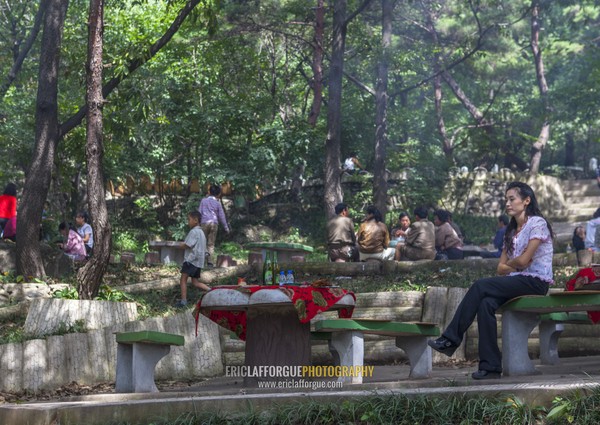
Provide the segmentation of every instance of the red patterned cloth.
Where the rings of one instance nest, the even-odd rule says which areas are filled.
[[[581,268],[575,276],[566,283],[566,291],[585,290],[585,286],[592,283],[599,283],[596,281],[600,281],[600,266],[593,266],[591,267]],[[587,314],[590,319],[594,324],[600,322],[600,311],[589,311]]]
[[[257,286],[228,286],[223,288],[232,289],[236,289],[243,292],[251,294],[259,290],[279,290],[285,293],[290,299],[295,308],[298,313],[298,317],[301,323],[307,323],[319,313],[327,311],[345,295],[349,294],[356,299],[353,293],[338,287],[287,286],[280,287],[276,286]],[[246,340],[246,312],[237,310],[210,310],[202,308],[202,298],[197,303],[194,313],[197,328],[200,313],[201,313],[219,325],[233,331],[242,340]],[[353,306],[338,310],[338,314],[340,318],[351,318],[354,308]],[[219,290],[219,288],[215,288],[212,290]]]

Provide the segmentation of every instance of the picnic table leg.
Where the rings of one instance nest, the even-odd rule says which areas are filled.
[[[509,376],[526,375],[537,374],[536,370],[528,354],[528,339],[531,332],[540,321],[538,313],[532,313],[512,311],[505,311],[502,316],[502,356],[503,374]]]
[[[564,326],[562,323],[558,323],[551,321],[542,321],[539,326],[540,356],[540,363],[546,365],[555,365],[560,364],[560,359],[558,353],[558,341],[561,334],[564,330]]]
[[[400,336],[396,338],[396,346],[402,349],[409,358],[410,368],[410,372],[409,377],[414,379],[427,378],[431,375],[432,369],[432,352],[430,347],[428,346],[426,337],[418,336]]]
[[[297,311],[292,305],[286,306],[280,306],[252,307],[247,311],[247,321],[245,355],[245,365],[250,366],[306,366],[311,364],[310,355],[310,323],[300,323]],[[258,380],[270,381],[285,380],[290,378],[272,376],[266,376],[261,379],[251,378],[244,378],[244,385],[254,386]]]
[[[334,358],[334,365],[350,367],[362,367],[364,363],[364,340],[362,331],[348,331],[346,332],[333,332],[329,344],[329,348],[331,353]],[[338,377],[338,382],[357,384],[361,384],[363,380],[362,374],[359,376],[350,376],[346,377],[342,376]]]

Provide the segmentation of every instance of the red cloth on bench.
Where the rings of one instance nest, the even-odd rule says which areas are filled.
[[[600,266],[595,266],[591,267],[581,268],[575,276],[566,283],[566,291],[586,290],[586,285],[594,283],[600,283]],[[591,321],[595,324],[600,322],[600,311],[588,311],[587,314]]]
[[[291,302],[297,311],[299,319],[301,323],[307,323],[319,313],[323,312],[328,310],[344,296],[349,293],[356,300],[354,293],[338,287],[286,286],[256,286],[225,286],[220,288],[236,289],[250,294],[260,290],[279,290],[283,292],[290,298]],[[200,312],[204,315],[216,323],[234,332],[242,340],[246,340],[246,312],[238,310],[210,310],[202,309],[202,298],[197,303],[194,313],[197,328]],[[351,318],[355,306],[338,309],[338,316],[341,318]],[[219,288],[215,288],[212,290],[218,290]]]

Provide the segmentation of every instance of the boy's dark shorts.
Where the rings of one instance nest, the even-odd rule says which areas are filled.
[[[199,278],[201,273],[202,268],[199,268],[188,262],[184,262],[182,265],[181,272],[187,274],[189,277],[194,278]]]

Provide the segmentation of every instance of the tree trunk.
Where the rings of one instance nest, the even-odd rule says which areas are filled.
[[[536,76],[541,99],[542,99],[544,111],[544,121],[537,140],[532,146],[530,161],[530,173],[534,175],[538,173],[541,161],[542,151],[549,139],[550,135],[550,123],[549,119],[550,109],[548,103],[548,87],[545,75],[544,65],[542,57],[542,52],[539,46],[539,38],[540,26],[539,17],[540,1],[534,0],[532,4],[531,35],[531,48],[533,53],[536,70]]]
[[[36,104],[36,119],[35,146],[32,153],[32,159],[27,174],[18,213],[20,223],[27,223],[27,225],[18,226],[16,242],[17,269],[18,273],[25,276],[40,277],[45,275],[39,243],[39,231],[41,224],[43,207],[46,199],[50,184],[55,152],[59,137],[58,114],[58,84],[60,49],[65,18],[68,5],[68,0],[48,0],[46,12],[44,19],[44,27],[41,47],[37,97]]]
[[[343,194],[341,189],[340,176],[341,118],[342,84],[346,29],[345,19],[347,4],[346,0],[334,0],[332,51],[329,80],[329,87],[327,123],[328,128],[326,142],[326,155],[324,173],[324,199],[327,216],[331,218],[335,215],[334,206],[343,200]]]
[[[312,88],[313,92],[313,99],[311,111],[308,118],[309,124],[314,127],[319,117],[322,101],[323,73],[322,69],[323,63],[323,50],[324,28],[324,17],[325,15],[324,0],[317,0],[317,7],[315,13],[315,25],[314,46],[314,50],[312,66],[313,74]]]
[[[376,126],[375,139],[375,151],[373,189],[374,203],[385,218],[387,211],[387,177],[386,173],[387,139],[388,74],[389,62],[389,50],[391,43],[394,1],[390,0],[381,0],[382,10],[382,50],[380,59],[378,65],[378,73],[376,87],[376,111],[375,122]]]
[[[109,261],[111,241],[111,227],[109,222],[104,193],[103,162],[103,133],[102,111],[104,99],[102,92],[102,60],[103,38],[103,0],[90,0],[89,19],[88,60],[86,69],[87,77],[87,94],[86,98],[87,112],[87,128],[86,155],[88,166],[88,201],[94,236],[94,251],[89,261],[79,271],[77,276],[79,297],[83,299],[93,299],[97,294]]]

